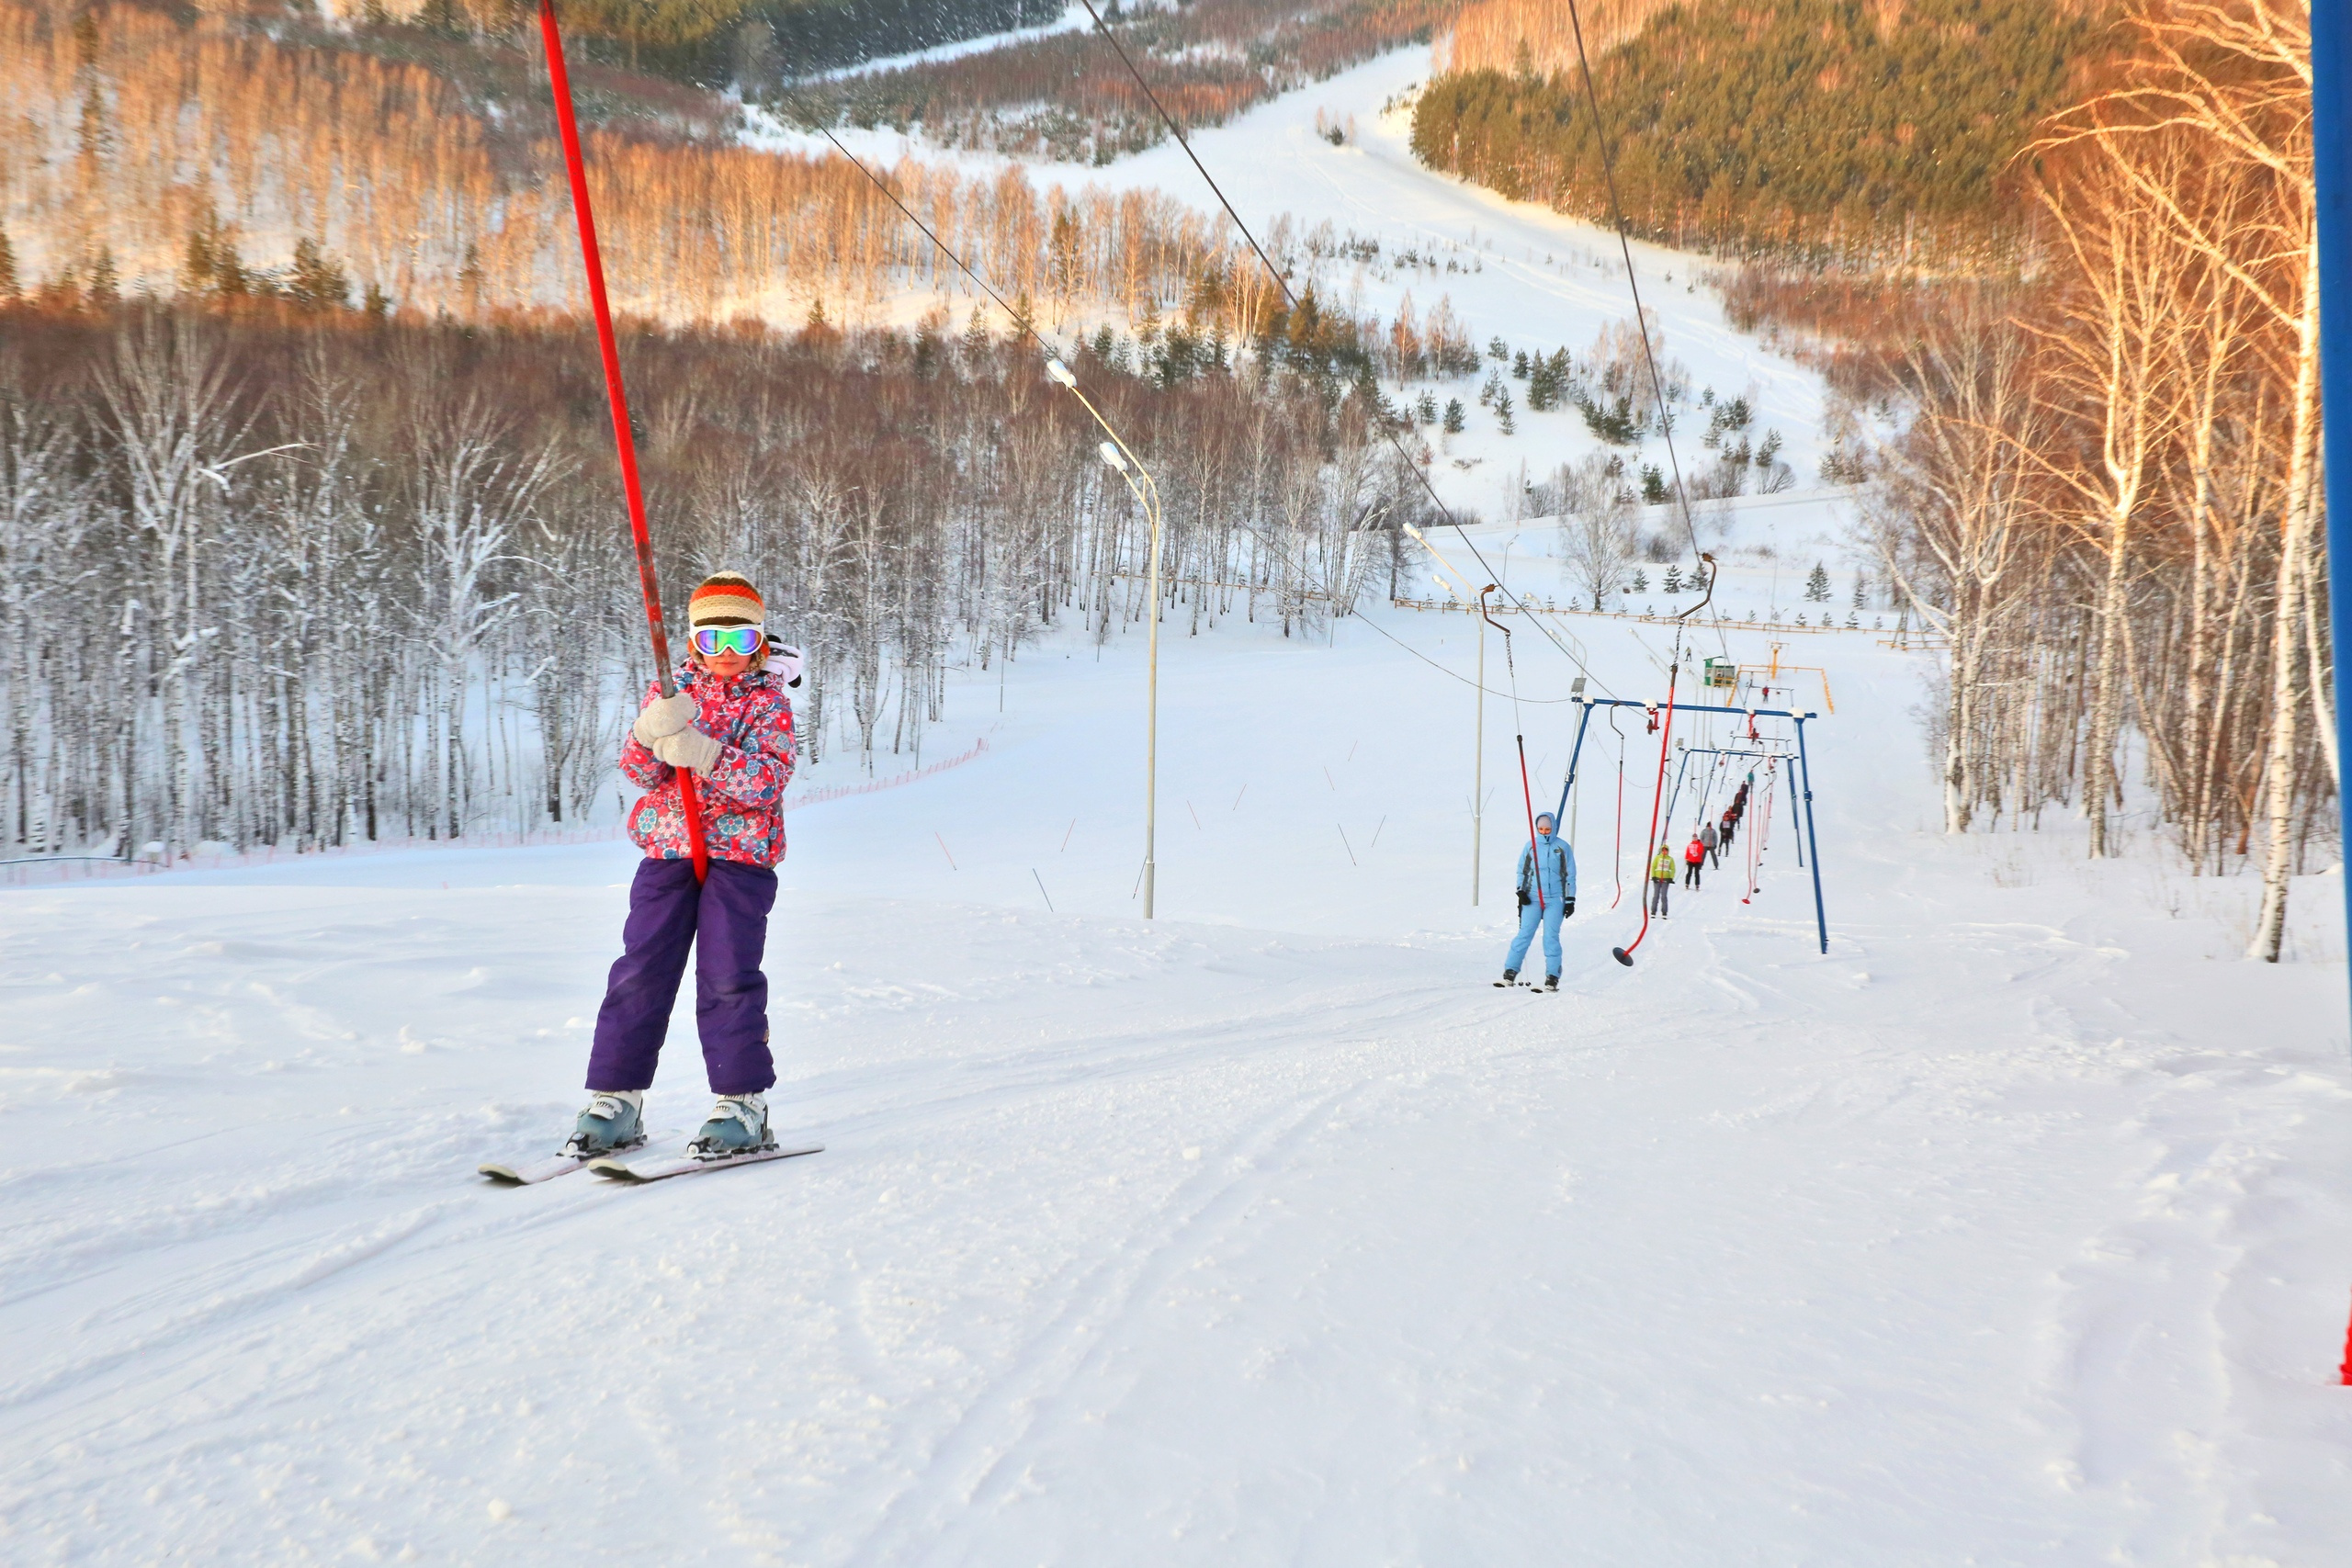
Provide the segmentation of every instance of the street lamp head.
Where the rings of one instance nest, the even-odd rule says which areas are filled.
[[[1076,382],[1074,375],[1057,356],[1048,357],[1046,368],[1049,378],[1065,387],[1075,389]]]
[[[1114,443],[1105,440],[1100,444],[1098,450],[1106,465],[1124,475],[1128,471],[1129,465],[1125,456]]]

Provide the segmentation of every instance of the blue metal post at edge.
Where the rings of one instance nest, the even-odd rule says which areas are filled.
[[[1813,852],[1811,871],[1816,903],[1816,915],[1820,951],[1826,955],[1827,949],[1826,913],[1822,893],[1817,838],[1814,829],[1813,795],[1810,783],[1809,761],[1804,740],[1804,719],[1816,716],[1807,715],[1795,719],[1804,808],[1804,840],[1809,840]]]
[[[1798,801],[1796,793],[1792,790],[1792,829],[1795,833],[1798,849],[1798,863],[1801,869],[1806,866],[1805,846],[1803,824],[1798,816]]]
[[[1569,794],[1574,784],[1582,745],[1593,709],[1590,703],[1583,703],[1583,709],[1564,782],[1558,805],[1554,813],[1555,825],[1565,820]]]
[[[2352,415],[2352,9],[2337,0],[2321,0],[2312,6],[2315,197],[2320,269],[2322,411]],[[2346,494],[2346,506],[2326,505],[2330,624],[2333,633],[2333,680],[2339,756],[2352,754],[2352,680],[2346,677],[2352,660],[2352,417],[2323,419],[2324,499],[2331,501],[2340,479]],[[2352,797],[2338,790],[2343,847],[2352,852]],[[2348,933],[2352,933],[2352,866],[2343,875]]]

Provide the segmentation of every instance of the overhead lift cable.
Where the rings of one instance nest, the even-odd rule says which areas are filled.
[[[989,282],[903,202],[888,183],[840,141],[829,128],[820,127],[820,133],[910,222],[974,284],[1045,350],[1052,363],[1058,363],[1057,346],[1036,331],[1034,325],[1012,308]],[[1447,678],[1478,688],[1481,683],[1445,667],[1385,629],[1371,617],[1358,616],[1358,622]],[[1272,554],[1295,570],[1303,570],[1278,541],[1252,527],[1247,530]],[[1409,523],[1404,528],[1437,558],[1455,579],[1461,575]],[[1547,705],[1578,702],[1581,696],[1573,694],[1566,697],[1522,699],[1528,703]],[[1511,694],[1515,703],[1520,700],[1514,691]],[[1545,631],[1556,644],[1559,639]]]
[[[1094,24],[1212,192],[1295,312],[1300,303],[1282,268],[1277,267],[1197,155],[1183,132],[1091,1],[1080,0]],[[1498,580],[1500,575],[1483,555],[1435,489],[1422,467],[1412,458],[1393,429],[1383,433],[1445,521],[1455,531],[1487,576]],[[1583,674],[1606,692],[1613,693],[1549,626],[1535,619],[1539,630]],[[1525,603],[1505,587],[1498,590],[1516,608],[1533,616]],[[1417,530],[1408,529],[1418,541],[1427,545]],[[1686,614],[1694,614],[1707,603],[1703,600]],[[1712,597],[1713,577],[1710,573],[1708,596]]]

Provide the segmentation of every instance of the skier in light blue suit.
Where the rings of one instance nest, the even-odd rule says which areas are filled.
[[[1535,840],[1521,855],[1516,878],[1521,914],[1518,931],[1509,950],[1501,985],[1514,982],[1540,925],[1547,969],[1546,990],[1555,990],[1562,964],[1560,921],[1575,908],[1576,870],[1572,848],[1554,835],[1555,818],[1546,812],[1534,818]]]

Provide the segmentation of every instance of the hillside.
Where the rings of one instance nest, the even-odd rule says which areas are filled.
[[[1593,62],[1594,85],[1615,142],[1617,188],[1635,232],[1684,247],[1815,251],[1860,257],[1989,250],[1998,243],[2003,176],[2040,118],[2062,105],[2076,72],[2102,51],[2105,34],[2083,10],[2044,0],[1911,0],[1878,6],[1837,0],[1697,0],[1663,10]],[[1558,28],[1538,27],[1561,6],[1532,5],[1515,66],[1490,63],[1507,32],[1489,17],[1456,58],[1478,62],[1435,77],[1416,106],[1413,147],[1426,162],[1511,196],[1598,220],[1607,214],[1600,141],[1570,49],[1563,58]]]

